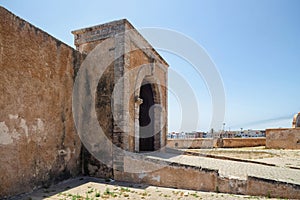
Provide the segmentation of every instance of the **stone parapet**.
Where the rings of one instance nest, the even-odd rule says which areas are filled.
[[[203,138],[183,139],[168,139],[167,143],[167,147],[172,148],[184,149],[188,148],[192,149],[211,148],[229,148],[248,147],[265,146],[266,142],[266,138],[262,137],[260,138],[221,138],[217,139],[209,138]]]
[[[266,148],[285,149],[300,149],[300,128],[284,128],[286,129],[281,128],[279,129],[267,129],[266,132]]]

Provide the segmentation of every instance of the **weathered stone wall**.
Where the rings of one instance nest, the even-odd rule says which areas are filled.
[[[167,147],[172,148],[186,148],[195,149],[200,148],[198,149],[205,148],[215,148],[213,147],[220,148],[231,148],[246,147],[265,146],[266,144],[266,138],[221,138],[217,139],[209,138],[195,138],[193,139],[168,139],[167,142]]]
[[[214,146],[214,139],[212,138],[197,138],[193,139],[168,139],[167,142],[167,147],[172,148],[189,148],[194,149],[209,148],[213,148]]]
[[[266,132],[266,148],[285,149],[300,149],[300,128],[288,128],[286,129],[267,129]]]
[[[265,146],[266,144],[266,138],[262,137],[260,138],[222,138],[221,147],[226,148],[233,148],[244,147],[248,147]]]
[[[108,40],[104,39],[117,33],[119,30],[113,30],[111,25],[104,24],[94,28],[78,30],[72,32],[75,37],[75,43],[77,50],[84,54],[88,54],[85,60],[86,71],[80,71],[77,81],[82,82],[82,88],[79,88],[78,96],[86,96],[87,98],[79,101],[87,100],[84,102],[80,102],[85,106],[91,104],[91,99],[95,99],[95,103],[94,107],[96,116],[94,115],[92,106],[83,110],[78,110],[78,121],[81,128],[77,131],[82,136],[86,135],[86,138],[82,140],[84,144],[82,157],[83,167],[83,174],[98,177],[113,178],[112,160],[113,152],[112,148],[113,134],[113,113],[111,101],[113,90],[115,83],[115,53],[116,45],[114,39]],[[99,51],[93,56],[99,58],[96,63],[92,63],[91,52],[98,46]],[[97,117],[97,122],[104,134],[100,134],[100,130],[95,125],[90,118]],[[107,30],[104,36],[97,32],[103,29],[102,28]],[[97,81],[91,81],[86,85],[84,85],[86,80],[95,80],[100,79]],[[98,45],[102,45],[100,49]]]
[[[74,127],[72,115],[72,92],[75,73],[74,69],[78,69],[80,62],[80,54],[70,47],[30,24],[14,15],[0,6],[0,89],[1,93],[0,100],[0,198],[29,191],[36,187],[50,184],[51,182],[63,179],[78,174],[80,169],[80,155],[81,143]]]
[[[295,184],[281,182],[279,181],[270,180],[256,177],[248,176],[247,183],[247,190],[246,190],[248,195],[252,195],[265,196],[275,198],[298,199],[300,199],[300,186]]]

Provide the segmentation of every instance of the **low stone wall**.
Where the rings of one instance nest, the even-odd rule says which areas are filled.
[[[210,138],[195,138],[191,139],[168,139],[167,142],[167,147],[172,148],[189,148],[193,149],[204,148],[213,148],[214,144],[214,139]]]
[[[300,199],[300,185],[293,184],[256,177],[249,177],[244,180],[219,176],[218,170],[209,169],[193,166],[177,163],[173,163],[158,159],[135,156],[136,157],[126,156],[124,159],[124,172],[118,171],[114,171],[115,179],[121,181],[125,181],[137,183],[142,183],[156,186],[167,187],[171,187],[181,189],[187,189],[203,191],[217,192],[237,194],[263,196],[277,198],[283,198]]]
[[[286,183],[278,181],[266,179],[255,177],[249,176],[247,180],[247,194],[250,195],[254,195],[265,196],[275,198],[299,199],[300,199],[300,185],[290,184],[292,183]]]
[[[287,128],[285,129],[267,129],[266,132],[266,148],[286,149],[300,149],[300,128]]]
[[[223,138],[222,141],[221,147],[225,148],[229,148],[246,147],[264,146],[266,146],[266,138],[262,137],[260,138]]]
[[[277,198],[300,199],[300,186],[295,184],[287,183],[282,182],[258,177],[248,176],[247,180],[229,179],[231,178],[218,177],[218,192],[227,193],[237,194],[250,195],[259,196],[263,196],[271,198]]]
[[[124,159],[124,170],[126,173],[118,171],[115,171],[114,177],[116,180],[132,182],[137,183],[144,183],[152,185],[185,189],[207,191],[216,191],[217,187],[217,183],[218,173],[216,170],[208,169],[176,163],[171,163],[163,160],[134,158],[129,156]]]
[[[262,137],[263,138],[221,138],[217,139],[209,138],[203,138],[183,139],[168,139],[167,143],[167,147],[171,148],[182,149],[186,148],[192,149],[211,148],[215,147],[222,148],[229,148],[246,147],[265,146],[266,144],[266,138]]]

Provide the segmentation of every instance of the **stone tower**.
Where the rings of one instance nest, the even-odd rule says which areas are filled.
[[[105,163],[110,168],[122,171],[124,162],[123,157],[124,152],[143,152],[156,151],[162,148],[166,145],[167,123],[167,80],[168,64],[125,18],[124,19],[100,25],[73,31],[75,38],[75,43],[77,50],[87,55],[87,60],[91,54],[98,59],[95,69],[101,68],[101,76],[97,82],[95,99],[95,110],[99,124],[108,140],[100,144],[99,148],[94,147],[99,146],[94,138],[89,140],[85,146],[89,149],[94,149],[95,153],[104,157]],[[94,167],[88,166],[84,167],[88,173],[93,175],[102,174],[104,170],[100,163],[95,163],[93,157],[88,154],[85,154],[88,164],[94,163]],[[86,126],[83,130],[90,129],[91,124],[85,123],[82,127]],[[110,170],[109,175],[116,173]],[[116,151],[116,149],[122,149],[123,151]],[[105,66],[99,66],[105,62]],[[96,72],[88,73],[94,75]],[[85,95],[89,96],[89,91]],[[91,168],[96,169],[91,172]],[[93,79],[92,76],[87,79]],[[101,147],[105,146],[105,150]]]
[[[293,118],[292,127],[292,128],[296,128],[300,127],[300,112],[296,114],[295,114]]]

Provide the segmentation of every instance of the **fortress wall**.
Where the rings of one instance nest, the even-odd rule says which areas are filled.
[[[0,98],[0,198],[30,191],[39,186],[46,186],[53,182],[61,180],[78,174],[80,169],[80,155],[81,143],[74,126],[72,112],[72,93],[75,71],[78,67],[81,56],[77,51],[48,34],[16,16],[0,6],[0,8]]]

